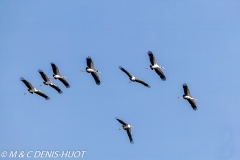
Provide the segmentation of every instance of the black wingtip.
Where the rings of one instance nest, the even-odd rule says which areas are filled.
[[[91,57],[89,56],[85,59],[91,59]]]
[[[70,88],[70,85],[69,85],[67,86],[66,87],[66,88]]]
[[[62,94],[63,92],[61,90],[57,93]]]
[[[166,81],[166,77],[162,77],[160,78],[164,81]]]
[[[148,55],[152,55],[153,53],[150,51],[148,51]]]
[[[118,121],[121,120],[117,117],[114,118]]]
[[[123,67],[121,66],[118,67],[121,69],[123,69]]]
[[[102,82],[99,82],[95,84],[99,85],[102,84],[100,83]]]
[[[131,144],[134,144],[134,141],[130,141]]]
[[[185,83],[183,83],[183,86],[187,86],[187,84]]]
[[[50,100],[50,97],[47,97],[44,99],[49,100]]]
[[[26,80],[22,77],[20,77],[20,81]]]
[[[44,72],[40,69],[38,69],[38,72]]]

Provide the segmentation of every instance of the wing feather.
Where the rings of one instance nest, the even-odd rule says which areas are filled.
[[[57,78],[67,87],[65,88],[70,88],[70,86],[68,82],[63,78]]]
[[[132,143],[133,145],[134,142],[132,136],[131,128],[130,128],[126,130],[129,138],[131,144]]]
[[[154,69],[156,73],[160,76],[160,77],[164,82],[166,79],[166,78],[164,74],[160,68],[155,68],[157,69]]]
[[[31,83],[26,80],[22,77],[20,79],[30,90],[33,89],[34,89],[34,88]]]
[[[145,82],[141,80],[136,78],[135,81],[142,84],[147,87],[150,88],[150,85],[149,85]]]
[[[91,58],[92,57],[88,57],[86,58],[87,62],[87,66],[92,69],[94,69],[94,63]]]
[[[51,98],[47,96],[47,95],[40,91],[36,91],[38,92],[33,92],[43,97],[47,100],[49,100]]]
[[[152,52],[150,51],[148,51],[148,56],[149,54],[150,61],[152,65],[156,64],[156,60]]]
[[[39,69],[38,71],[45,82],[48,82],[49,80],[48,76],[41,70]]]
[[[191,96],[190,93],[190,89],[189,91],[188,87],[186,83],[183,84],[184,94],[190,96]]]
[[[55,89],[57,91],[58,91],[59,94],[62,94],[62,92],[60,88],[55,84],[51,83],[53,84],[49,84],[50,86],[51,87]]]
[[[188,101],[191,105],[194,111],[195,110],[196,112],[197,108],[195,101],[190,99],[187,99]]]
[[[119,68],[129,76],[130,79],[132,76],[128,71],[123,68],[124,67],[119,66]]]
[[[60,75],[60,73],[58,67],[53,63],[51,63],[52,69],[55,75]]]
[[[117,118],[115,119],[118,121],[123,125],[127,125],[129,124]]]
[[[97,85],[100,85],[101,82],[100,81],[98,74],[95,72],[91,72],[91,74],[93,77]]]

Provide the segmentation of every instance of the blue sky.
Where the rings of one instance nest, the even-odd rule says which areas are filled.
[[[111,159],[156,160],[160,159],[173,160],[217,160],[224,159],[235,160],[240,158],[240,131],[239,118],[240,90],[239,86],[240,78],[239,70],[240,48],[240,2],[236,0],[228,1],[221,0],[207,1],[153,1],[149,2],[139,1],[104,1],[98,2],[88,1],[13,1],[1,0],[0,5],[0,70],[1,74],[0,129],[0,152],[15,150],[19,151],[56,150],[64,151],[87,150],[84,159],[94,160],[99,159]],[[48,86],[38,87],[43,81],[37,70],[42,69],[48,76],[52,76],[51,61],[59,67],[61,74],[66,76],[71,88],[67,89],[58,81],[53,80],[64,92],[60,95]],[[158,64],[165,67],[166,81],[161,81],[154,71],[146,70],[150,63],[147,53],[150,49],[157,59]],[[86,69],[86,56],[91,56],[95,64],[95,68],[100,70],[101,85],[97,86],[90,74],[78,72],[82,69]],[[27,89],[18,78],[23,77],[52,98],[48,101],[35,94],[23,96]],[[192,96],[197,98],[198,111],[193,111],[187,101],[176,98],[183,94],[182,83],[187,83],[191,91]],[[132,131],[135,144],[131,145],[125,132],[117,130],[122,126],[114,119],[116,116],[134,126]],[[151,84],[151,89],[136,83],[129,83],[128,77],[118,67],[123,66],[135,76]]]

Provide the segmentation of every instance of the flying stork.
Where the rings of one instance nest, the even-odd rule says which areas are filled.
[[[154,69],[156,73],[160,76],[160,77],[164,82],[166,79],[166,78],[164,74],[161,69],[166,69],[162,66],[159,66],[157,63],[155,58],[152,52],[150,51],[148,51],[149,58],[152,65],[150,65],[150,68],[145,68],[148,69],[152,69],[153,70]]]
[[[53,88],[57,91],[58,91],[58,93],[62,94],[62,92],[60,88],[55,84],[51,82],[47,75],[41,70],[39,69],[38,71],[43,79],[44,80],[43,85],[48,85]],[[42,86],[41,84],[40,86]]]
[[[20,81],[22,81],[28,88],[28,92],[24,93],[24,95],[28,93],[32,93],[31,94],[35,93],[43,97],[47,100],[48,100],[51,98],[49,97],[40,90],[38,90],[32,86],[32,84],[23,78],[21,76]]]
[[[145,82],[133,76],[126,70],[122,67],[120,66],[119,68],[128,75],[130,80],[132,80],[128,83],[132,82],[136,82],[140,83],[149,88],[150,88],[150,85],[149,85]]]
[[[182,98],[186,100],[188,100],[188,101],[191,105],[193,109],[193,110],[197,110],[197,108],[196,104],[194,100],[198,101],[196,100],[198,99],[191,97],[190,90],[188,88],[187,84],[184,83],[183,86],[184,91],[184,95],[180,97],[177,98]]]
[[[94,66],[94,62],[92,61],[91,57],[88,56],[86,59],[87,65],[86,70],[81,70],[79,71],[84,72],[91,73],[91,74],[93,77],[97,85],[101,85],[99,84],[101,83],[99,77],[97,73],[102,73],[98,70],[95,70]]]
[[[54,63],[51,63],[52,69],[54,73],[53,76],[54,79],[59,79],[66,87],[67,88],[71,87],[70,86],[68,82],[67,82],[65,78],[68,78],[65,76],[61,76],[58,68]]]
[[[122,124],[122,128],[119,128],[119,130],[124,129],[122,130],[126,130],[129,138],[131,144],[132,143],[133,145],[134,142],[132,136],[131,128],[132,128],[134,127],[129,124],[117,118],[115,119],[120,122]]]

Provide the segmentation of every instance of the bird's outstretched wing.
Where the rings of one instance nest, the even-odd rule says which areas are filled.
[[[55,75],[60,75],[60,73],[58,67],[53,63],[51,63],[52,69]]]
[[[129,125],[127,123],[117,118],[115,119],[118,121],[123,125]]]
[[[186,83],[183,84],[184,94],[190,96],[191,96],[190,93],[190,89],[189,91],[188,87]]]
[[[58,91],[59,94],[62,94],[62,92],[60,88],[55,84],[51,83],[52,84],[48,84],[57,91]]]
[[[132,136],[131,128],[130,128],[126,130],[129,138],[131,144],[132,143],[133,145],[134,142]]]
[[[91,58],[92,57],[88,57],[86,58],[87,62],[87,66],[92,69],[94,69],[94,63]]]
[[[152,65],[156,64],[156,60],[152,52],[150,51],[148,51],[148,56],[149,54],[150,61]]]
[[[123,68],[124,67],[119,66],[119,68],[129,76],[130,79],[132,76],[128,71]]]
[[[191,105],[194,111],[195,110],[196,112],[197,108],[195,101],[191,99],[187,99],[188,101]]]
[[[49,81],[49,79],[47,75],[41,70],[39,69],[38,71],[45,82]]]
[[[47,100],[49,100],[51,98],[47,96],[47,95],[40,91],[36,91],[38,92],[33,92],[43,97]]]
[[[166,79],[166,78],[164,74],[160,68],[156,68],[154,69],[156,73],[160,76],[160,77],[164,82]]]
[[[70,88],[70,86],[68,82],[63,78],[57,78],[67,87],[65,88]]]
[[[149,85],[145,82],[141,80],[136,78],[135,81],[142,84],[147,87],[150,88],[150,85]]]
[[[97,85],[100,85],[101,82],[100,81],[98,74],[95,72],[91,72],[91,74],[93,77]]]
[[[34,89],[34,88],[31,83],[26,80],[22,77],[21,76],[20,81],[22,81],[30,90],[33,89]]]

